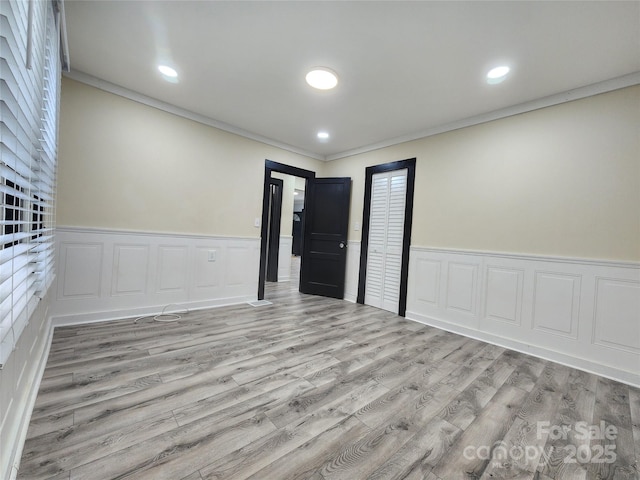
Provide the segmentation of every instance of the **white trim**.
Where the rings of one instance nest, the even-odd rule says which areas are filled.
[[[40,356],[38,366],[35,371],[33,380],[30,384],[31,388],[29,392],[24,413],[22,416],[18,429],[16,449],[10,462],[10,480],[15,480],[17,476],[22,455],[26,440],[28,429],[42,379],[47,362],[52,342],[54,328],[51,321],[51,316],[45,320],[48,330],[42,352]]]
[[[481,341],[486,342],[539,358],[581,370],[640,388],[640,374],[625,371],[572,355],[567,355],[559,351],[532,345],[515,340],[502,337],[497,335],[470,329],[412,311],[407,311],[405,318],[410,320]]]
[[[324,156],[257,134],[229,124],[173,105],[92,76],[76,70],[68,72],[63,72],[63,76],[99,89],[157,109],[230,133],[287,151],[320,160],[325,160]]]
[[[353,149],[326,156],[312,152],[253,133],[232,125],[184,109],[139,93],[79,71],[75,70],[68,72],[63,72],[63,76],[148,106],[234,134],[294,153],[325,161],[331,161],[396,145],[467,127],[476,125],[540,109],[640,84],[640,72],[636,72],[615,78],[596,83],[505,108],[459,120],[449,123]]]
[[[344,299],[344,300],[349,302],[352,303],[357,303],[357,297],[353,295],[349,295],[345,294]]]
[[[186,302],[171,304],[173,308],[169,310],[163,310],[163,305],[135,308],[120,309],[96,312],[78,313],[54,316],[52,320],[53,327],[56,327],[90,324],[110,321],[130,319],[132,320],[141,316],[153,315],[158,314],[163,311],[167,314],[181,312],[185,310],[194,311],[241,304],[257,300],[257,294],[250,296],[243,296],[213,299],[204,301]],[[183,318],[186,321],[190,320],[187,313]]]
[[[65,0],[58,0],[59,11],[60,19],[60,25],[61,45],[62,69],[66,72],[70,72],[71,65],[70,64],[70,58],[68,40],[66,20],[65,5],[64,6]]]
[[[489,252],[411,247],[406,317],[475,338],[501,345],[639,386],[640,343],[637,334],[638,305],[636,296],[640,291],[640,263],[509,254]],[[598,279],[608,279],[607,288],[599,294]],[[490,276],[489,272],[506,271],[512,275]],[[462,264],[467,271],[455,269]],[[470,308],[458,309],[461,304]]]
[[[103,234],[114,235],[129,235],[144,236],[163,237],[178,238],[201,239],[216,239],[225,240],[229,239],[238,240],[248,240],[252,241],[259,240],[260,237],[222,235],[214,235],[190,233],[179,233],[160,231],[144,231],[117,229],[109,229],[97,227],[58,226],[56,228],[56,232],[65,233]]]
[[[207,308],[245,302],[257,297],[259,238],[195,235],[68,227],[56,229],[56,257],[58,272],[52,314],[58,324],[91,322],[159,312],[163,305],[181,305],[187,308]]]
[[[621,268],[629,268],[636,269],[640,267],[640,262],[628,261],[621,261],[601,259],[594,259],[575,257],[549,256],[545,255],[512,253],[461,249],[450,249],[433,247],[413,246],[409,247],[412,251],[444,254],[467,255],[510,259],[564,263]]]
[[[640,72],[635,72],[630,74],[563,92],[527,102],[467,118],[413,133],[331,155],[324,157],[327,162],[372,151],[448,132],[536,110],[624,88],[640,84]]]

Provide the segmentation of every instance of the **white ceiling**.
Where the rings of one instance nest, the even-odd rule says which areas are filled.
[[[263,1],[92,1],[66,0],[65,7],[72,74],[85,74],[223,123],[231,127],[321,158],[334,157],[363,147],[422,132],[468,118],[640,71],[640,2],[594,1],[554,2],[473,2]],[[312,90],[303,79],[312,66],[328,66],[339,74],[338,88],[328,92]],[[500,85],[487,85],[484,75],[493,65],[510,64],[513,73]],[[157,63],[173,64],[179,73],[179,83],[167,83],[156,70]],[[321,128],[331,133],[330,141],[322,142],[315,138]]]

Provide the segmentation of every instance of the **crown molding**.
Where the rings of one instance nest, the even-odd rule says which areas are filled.
[[[409,134],[332,155],[326,157],[327,161],[335,160],[384,148],[468,127],[556,105],[640,84],[640,72],[635,72],[630,74],[563,92],[479,115]]]
[[[148,106],[209,126],[224,131],[287,151],[320,160],[326,160],[325,156],[298,148],[294,146],[271,139],[214,119],[153,98],[76,70],[68,72],[63,72],[63,76],[76,81]]]
[[[640,84],[640,71],[626,75],[523,103],[409,134],[327,156],[312,152],[247,131],[240,128],[144,95],[79,71],[63,72],[63,76],[71,79],[149,106],[240,136],[287,151],[323,161],[332,161],[444,133],[516,115],[613,91]]]
[[[62,71],[66,72],[70,71],[70,59],[67,30],[65,7],[65,0],[57,0],[57,2],[55,3],[59,17],[58,18],[58,23],[60,31],[60,52]]]

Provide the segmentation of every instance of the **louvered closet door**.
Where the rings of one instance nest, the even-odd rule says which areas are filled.
[[[393,312],[398,314],[400,286],[407,180],[407,169],[388,172],[373,175],[372,180],[371,206],[370,210],[365,299],[366,304]]]

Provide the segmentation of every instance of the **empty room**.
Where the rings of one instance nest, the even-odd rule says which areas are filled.
[[[0,421],[0,480],[420,479],[425,480],[500,479],[536,480],[640,479],[640,1],[425,1],[1,0],[0,5]]]

